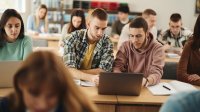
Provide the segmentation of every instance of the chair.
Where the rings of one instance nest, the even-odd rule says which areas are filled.
[[[33,39],[33,47],[48,47],[48,41],[44,39]]]
[[[165,65],[163,69],[163,74],[162,79],[175,79],[176,81],[177,77],[176,74],[177,68],[177,64],[179,63],[175,62],[165,62]]]

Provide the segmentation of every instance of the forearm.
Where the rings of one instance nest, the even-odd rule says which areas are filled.
[[[169,44],[165,44],[163,47],[164,51],[168,51],[171,47]]]
[[[156,78],[156,77],[149,76],[148,78],[147,76],[148,84],[149,85],[154,85],[158,83],[159,81],[160,83],[160,78]]]
[[[82,70],[80,70],[81,72],[89,74],[97,75],[101,72],[106,72],[104,70],[100,68],[96,68],[96,69]]]
[[[113,72],[118,73],[122,73],[120,69],[115,68],[114,67]]]
[[[160,76],[159,78],[159,76],[155,74],[152,74],[150,75],[144,79],[147,79],[148,81],[148,86],[153,85],[155,85],[159,83],[161,78]]]
[[[77,79],[85,80],[90,81],[90,75],[92,74],[85,73],[81,71],[76,69],[77,68],[69,68],[69,70],[74,78]]]
[[[179,73],[178,78],[178,80],[188,83],[195,85],[200,86],[200,77],[196,74],[189,74],[185,73],[181,75]],[[195,75],[198,77],[191,77]]]
[[[189,82],[192,84],[195,85],[200,86],[200,79],[198,80]]]

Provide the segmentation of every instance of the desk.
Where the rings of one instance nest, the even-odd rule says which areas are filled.
[[[174,62],[178,63],[180,59],[181,58],[172,58],[166,57],[165,60],[165,62]]]
[[[168,96],[153,96],[147,88],[143,88],[141,92],[140,96],[117,96],[118,100],[118,103],[117,112],[158,112],[162,104],[167,100]]]
[[[169,96],[153,96],[147,88],[142,88],[140,96],[123,96],[117,95],[116,97],[112,97],[115,95],[99,95],[97,92],[97,88],[95,87],[86,87],[84,88],[83,88],[86,93],[87,94],[88,94],[91,99],[92,100],[96,103],[100,110],[100,112],[158,112],[162,104],[166,101]],[[100,105],[104,105],[115,106],[115,110],[109,111],[109,108],[105,106],[103,109],[105,110],[102,110],[102,106]],[[161,80],[161,82],[168,82],[173,80]],[[116,104],[116,99],[117,101],[117,103]],[[112,98],[117,98],[115,99]],[[112,108],[113,110],[113,107]]]
[[[84,92],[88,95],[91,100],[94,101],[95,105],[96,104],[100,111],[98,112],[115,112],[115,107],[117,104],[117,99],[115,95],[100,95],[99,96],[97,87],[81,87],[81,88],[83,91]]]
[[[54,53],[59,56],[61,56],[61,54],[59,52],[59,48],[57,47],[33,47],[33,51],[50,51]]]
[[[57,47],[60,39],[61,37],[61,35],[55,34],[48,34],[46,35],[29,35],[31,38],[36,39],[44,39],[48,41],[48,46],[53,47]]]
[[[99,95],[98,92],[97,87],[81,87],[81,90],[85,92],[89,97],[97,106],[99,108],[100,112],[158,112],[159,109],[162,104],[167,100],[168,96],[154,96],[146,89],[148,88],[143,88],[141,92],[140,96],[129,96],[103,95]],[[12,88],[3,88],[5,89],[0,89],[0,97],[2,97],[8,95],[12,90]],[[171,81],[169,80],[161,80],[165,82]]]

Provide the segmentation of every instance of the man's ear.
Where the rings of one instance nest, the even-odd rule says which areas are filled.
[[[86,22],[87,29],[88,29],[91,23],[90,24],[90,20],[88,20],[87,24]]]

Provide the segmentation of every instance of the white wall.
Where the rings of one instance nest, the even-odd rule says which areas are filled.
[[[128,2],[128,3],[130,7],[131,11],[137,11],[141,12],[147,8],[151,8],[155,10],[157,13],[157,25],[158,29],[166,30],[164,29],[168,28],[169,18],[171,14],[176,12],[181,14],[182,16],[183,22],[183,26],[193,30],[194,25],[196,20],[197,14],[195,14],[195,1],[197,0],[108,0],[110,1],[114,1],[114,2],[118,1],[119,2]],[[21,14],[23,18],[25,25],[25,29],[28,15],[31,13],[31,1],[33,0],[26,0],[26,12],[22,14]],[[108,1],[106,0],[97,0],[100,1]]]
[[[24,24],[25,29],[26,31],[26,26],[28,15],[31,14],[31,0],[25,0],[26,4],[25,11],[25,13],[20,13],[22,17]],[[0,13],[0,18],[2,14],[3,13]],[[10,8],[12,8],[11,6]]]
[[[28,17],[31,13],[31,0],[26,0],[26,6],[25,13],[21,13],[21,15],[23,19],[25,30],[26,32],[27,26],[26,28],[27,23],[27,19]]]
[[[147,8],[151,8],[155,10],[156,11],[158,16],[157,17],[157,25],[158,29],[166,30],[164,29],[168,28],[168,26],[170,15],[173,13],[179,13],[182,15],[183,25],[183,26],[188,28],[192,30],[193,30],[194,25],[197,17],[197,14],[195,14],[195,1],[197,0],[128,0],[128,1],[131,11],[142,11]]]

